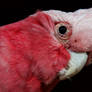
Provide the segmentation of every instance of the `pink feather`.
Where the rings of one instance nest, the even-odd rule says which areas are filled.
[[[48,86],[46,85],[51,84],[54,79],[56,79],[58,72],[62,69],[67,66],[68,62],[69,62],[70,56],[68,52],[63,46],[62,44],[59,44],[58,39],[57,41],[54,37],[53,31],[54,33],[54,28],[55,24],[51,17],[46,14],[41,12],[37,12],[36,14],[18,22],[0,27],[0,92],[44,92],[44,90],[43,85]]]

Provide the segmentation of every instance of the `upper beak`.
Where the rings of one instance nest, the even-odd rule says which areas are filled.
[[[82,68],[86,65],[88,57],[87,53],[76,53],[68,50],[71,56],[71,58],[68,64],[68,66],[59,72],[59,76],[60,80],[61,80],[72,77],[73,76],[82,70]]]

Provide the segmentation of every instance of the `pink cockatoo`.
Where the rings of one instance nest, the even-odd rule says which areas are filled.
[[[18,22],[3,26],[0,27],[0,92],[51,92],[52,88],[61,80],[63,80],[73,76],[79,72],[85,65],[91,63],[92,32],[92,25],[91,27],[92,21],[92,16],[91,18],[92,13],[92,9],[87,9],[89,10],[79,10],[72,13],[72,12],[65,13],[65,12],[55,10],[45,11],[40,11]]]

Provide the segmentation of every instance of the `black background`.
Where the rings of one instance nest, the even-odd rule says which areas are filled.
[[[92,2],[91,0],[89,1],[90,0],[84,1],[86,0],[82,1],[71,1],[70,3],[70,0],[69,1],[68,3],[68,0],[64,1],[57,1],[51,2],[43,1],[43,4],[42,1],[38,1],[41,3],[39,3],[36,1],[32,2],[34,1],[30,0],[32,1],[30,2],[26,0],[26,1],[21,0],[23,1],[13,1],[5,0],[7,1],[0,2],[0,26],[8,24],[21,20],[34,13],[38,10],[50,10],[48,9],[62,10],[67,12],[71,11],[71,12],[81,8],[82,9],[88,8],[92,7]],[[61,81],[54,89],[52,92],[85,92],[83,91],[88,92],[92,92],[92,65],[87,67],[86,67],[78,74],[72,78],[70,79],[64,80],[66,81]],[[37,7],[39,5],[40,7],[44,7],[45,6],[49,8],[31,8],[33,7]]]

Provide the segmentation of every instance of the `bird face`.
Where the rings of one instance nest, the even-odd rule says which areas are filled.
[[[87,59],[87,54],[83,53],[75,53],[72,49],[71,51],[71,47],[70,47],[72,43],[70,44],[71,41],[70,41],[72,34],[73,29],[72,31],[72,25],[66,22],[59,22],[61,23],[57,23],[55,28],[56,30],[55,29],[56,34],[55,32],[56,36],[57,40],[58,39],[60,43],[64,45],[65,48],[70,49],[68,50],[71,56],[71,58],[67,66],[67,68],[66,66],[64,70],[63,68],[63,72],[61,69],[60,74],[61,74],[60,78],[61,80],[66,78],[71,77],[76,74],[83,68],[86,63]],[[62,75],[63,73],[63,77]]]
[[[53,21],[57,22],[56,23],[55,30],[56,28],[55,33],[55,35],[59,42],[64,45],[64,46],[69,52],[71,56],[71,58],[67,66],[67,67],[60,71],[60,77],[61,81],[63,79],[67,79],[65,78],[71,77],[78,73],[86,64],[90,64],[92,59],[92,31],[91,33],[92,29],[92,25],[91,27],[92,22],[91,13],[92,13],[92,9],[88,9],[90,10],[79,10],[75,12],[71,13],[73,12],[66,13],[64,12],[51,10],[46,12],[48,14],[52,17]]]
[[[92,52],[92,31],[91,33],[92,28],[91,26],[92,22],[91,13],[92,9],[87,12],[86,10],[84,11],[80,11],[82,10],[72,13],[67,13],[59,11],[55,11],[51,10],[51,11],[38,12],[21,21],[11,24],[0,27],[0,74],[1,72],[0,77],[2,86],[0,90],[7,90],[7,89],[12,92],[12,90],[17,89],[14,91],[19,92],[23,92],[23,88],[27,88],[27,92],[29,90],[36,90],[35,92],[39,91],[40,86],[45,91],[48,92],[44,87],[46,87],[51,88],[49,85],[51,84],[52,86],[55,85],[50,83],[56,83],[58,79],[63,80],[67,78],[71,77],[78,73],[84,67],[89,60],[89,64],[92,56],[91,50]],[[56,80],[55,82],[53,81]]]

